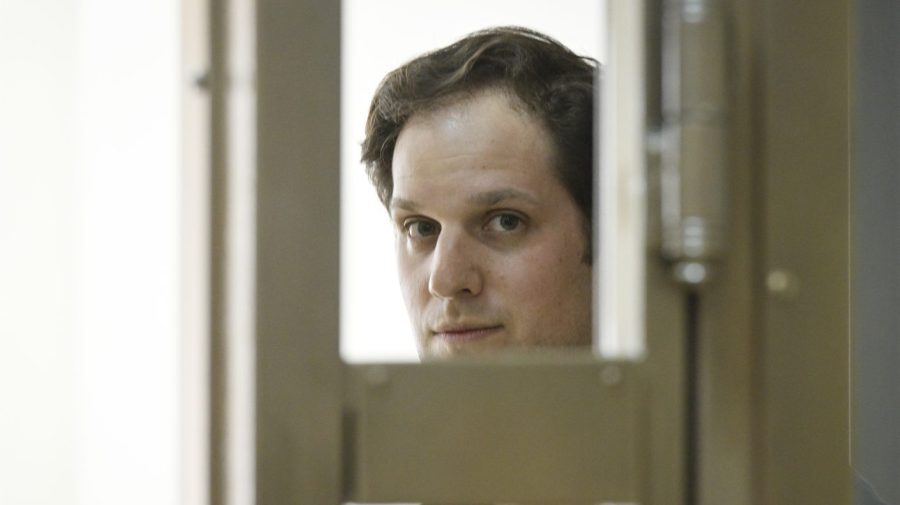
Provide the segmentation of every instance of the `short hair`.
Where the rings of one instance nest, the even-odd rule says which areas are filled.
[[[588,243],[592,227],[594,91],[597,62],[592,58],[579,56],[553,38],[529,29],[518,27],[495,27],[475,32],[448,46],[419,56],[388,74],[380,83],[371,102],[362,149],[362,161],[382,203],[389,207],[393,189],[392,162],[395,146],[401,131],[411,116],[445,106],[489,89],[497,89],[509,93],[550,132],[555,150],[556,173],[584,216]]]

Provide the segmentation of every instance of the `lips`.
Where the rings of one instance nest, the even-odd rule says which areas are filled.
[[[435,337],[451,342],[470,342],[485,339],[503,329],[502,325],[452,325],[437,328],[434,332]]]

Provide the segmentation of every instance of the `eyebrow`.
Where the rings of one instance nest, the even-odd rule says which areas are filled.
[[[484,206],[491,206],[507,200],[516,200],[514,199],[524,200],[535,205],[538,203],[537,199],[528,193],[515,189],[509,188],[485,192],[472,195],[467,199],[471,203],[478,204]]]
[[[413,211],[417,210],[418,206],[415,202],[405,199],[396,197],[392,197],[389,206],[389,210],[394,210],[392,209],[398,208]]]
[[[510,188],[477,193],[466,198],[468,202],[473,204],[487,207],[492,206],[504,201],[519,199],[535,205],[539,203],[537,199],[528,193],[518,190]],[[388,208],[393,209],[398,208],[413,211],[417,210],[419,206],[415,201],[397,197],[393,197]]]

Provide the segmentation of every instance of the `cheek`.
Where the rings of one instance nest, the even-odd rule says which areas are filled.
[[[500,261],[495,262],[489,277],[492,290],[508,310],[519,312],[520,317],[538,316],[540,312],[545,312],[548,298],[558,289],[555,284],[554,268],[549,268],[545,257],[539,254],[532,253],[513,258],[504,258]]]
[[[580,261],[581,254],[574,259],[568,256],[557,254],[544,258],[540,264],[536,258],[528,272],[521,272],[518,285],[508,285],[506,304],[516,322],[516,339],[523,345],[583,345],[590,342],[591,330],[592,269]]]
[[[589,290],[592,276],[590,267],[582,262],[582,250],[576,251],[572,248],[563,248],[550,246],[533,250],[514,261],[508,261],[496,274],[495,278],[506,294],[508,302],[515,302],[524,311],[533,315],[553,313],[566,309],[574,302],[573,298],[581,298],[586,290]]]
[[[427,273],[420,262],[416,260],[404,251],[398,249],[397,254],[397,268],[400,288],[408,308],[413,308],[423,303],[427,294]]]

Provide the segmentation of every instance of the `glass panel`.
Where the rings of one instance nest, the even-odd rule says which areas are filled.
[[[385,74],[423,52],[445,46],[469,33],[491,26],[516,25],[532,28],[554,37],[577,53],[599,59],[603,52],[604,3],[591,0],[562,0],[550,2],[523,2],[512,0],[447,0],[436,2],[401,0],[374,2],[363,0],[345,0],[343,4],[342,85],[342,119],[341,354],[349,362],[376,361],[417,361],[415,343],[399,288],[394,255],[394,234],[391,222],[368,180],[359,159],[369,105],[376,87]]]

